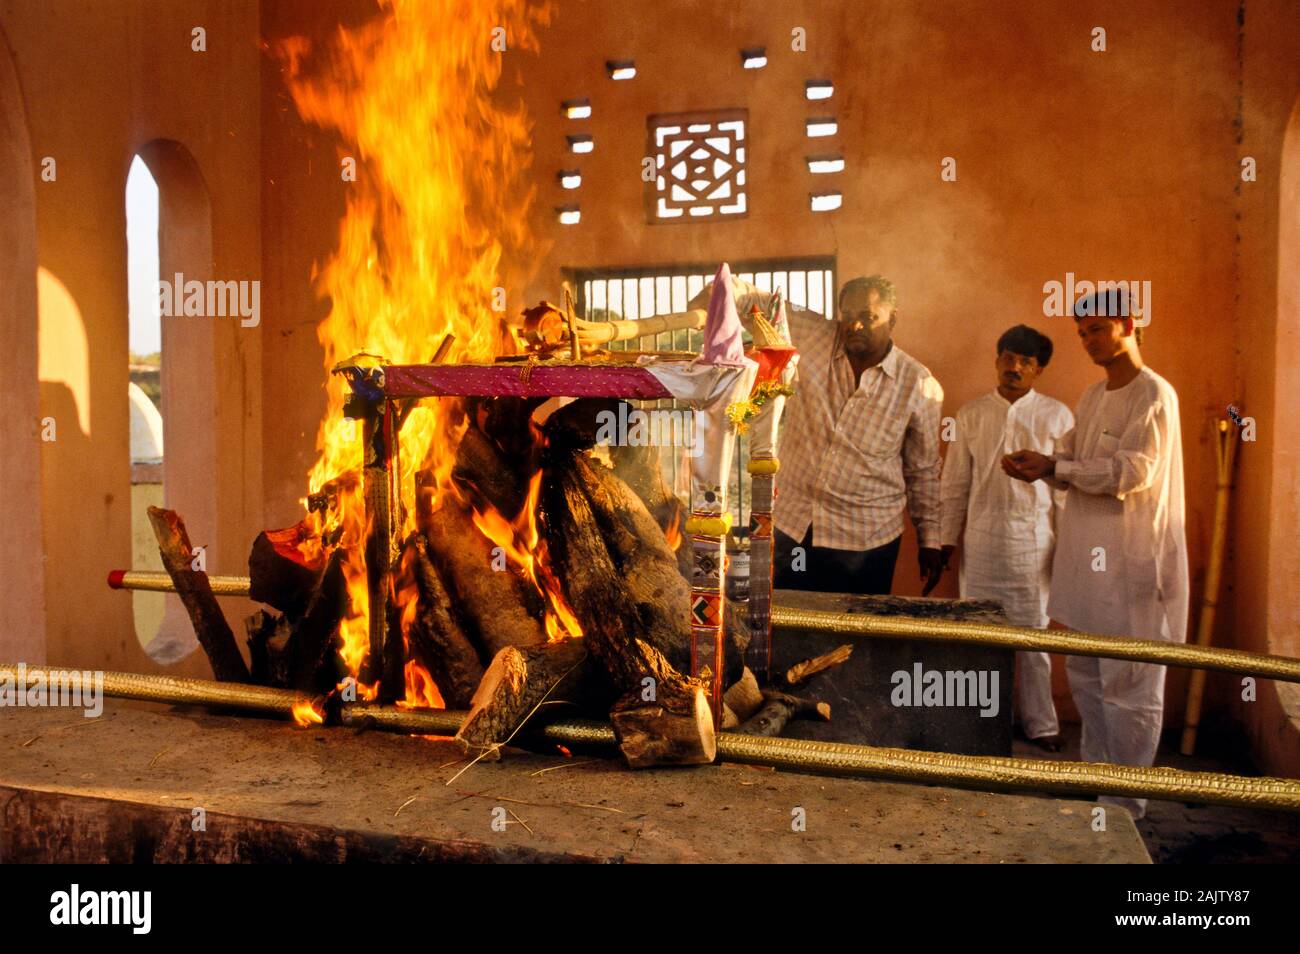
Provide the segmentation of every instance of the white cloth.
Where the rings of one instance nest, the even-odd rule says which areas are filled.
[[[726,407],[750,394],[758,368],[757,363],[743,357],[741,365],[711,365],[698,360],[687,363],[657,363],[650,359],[642,359],[640,363],[678,400],[694,408],[695,444],[691,458],[692,494],[692,510],[714,514],[727,513],[726,491],[734,449],[733,426],[726,416]]]
[[[1046,626],[1049,582],[1054,543],[1055,504],[1062,495],[1039,482],[1028,483],[1010,478],[1000,469],[1002,455],[1028,448],[1050,456],[1073,425],[1073,415],[1063,403],[1032,390],[1012,404],[995,390],[963,406],[956,415],[956,434],[946,456],[941,485],[943,545],[962,544],[959,573],[961,597],[998,600],[1012,624],[1040,628]],[[1059,734],[1059,724],[1052,699],[1050,657],[1045,653],[1017,652],[1020,674],[1018,701],[1025,732],[1031,739]]]
[[[1076,408],[1076,426],[1057,451],[1054,485],[1068,487],[1067,502],[1059,524],[1048,614],[1072,629],[1102,634],[1181,642],[1186,638],[1189,580],[1185,535],[1185,503],[1178,399],[1173,387],[1149,368],[1143,368],[1130,384],[1110,391],[1103,380],[1087,389]],[[1153,765],[1162,722],[1164,666],[1116,660],[1072,657],[1067,665],[1072,691],[1083,720],[1083,759],[1134,765]],[[1139,819],[1145,812],[1145,799],[1106,799],[1129,807]]]

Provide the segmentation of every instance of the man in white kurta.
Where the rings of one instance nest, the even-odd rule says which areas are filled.
[[[943,470],[941,536],[945,566],[960,542],[959,594],[963,597],[998,601],[1013,625],[1040,628],[1047,626],[1048,589],[1055,538],[1055,509],[1064,495],[1041,482],[1029,483],[1008,478],[999,464],[1003,456],[1024,447],[1051,456],[1075,421],[1066,405],[1033,389],[1033,385],[1052,356],[1052,341],[1033,329],[1021,324],[1005,332],[997,342],[995,365],[998,384],[993,391],[963,406],[957,413],[955,435],[949,447]],[[1017,652],[1019,677],[1017,699],[1021,722],[1028,739],[1051,751],[1060,750],[1059,725],[1052,697],[1050,656],[1042,652]]]
[[[1051,458],[1025,451],[1009,456],[1003,464],[1008,473],[1026,480],[1043,478],[1069,490],[1057,540],[1048,610],[1051,618],[1067,627],[1093,633],[1182,642],[1186,635],[1189,581],[1185,536],[1185,506],[1178,398],[1172,386],[1142,362],[1126,299],[1107,303],[1100,293],[1076,304],[1076,325],[1090,357],[1107,370],[1107,379],[1088,388],[1076,408],[1076,425]],[[1153,764],[1162,725],[1165,666],[1104,658],[1072,656],[1067,665],[1072,692],[1083,721],[1082,759],[1146,766]],[[1146,799],[1102,799],[1129,806],[1136,819],[1144,816]]]

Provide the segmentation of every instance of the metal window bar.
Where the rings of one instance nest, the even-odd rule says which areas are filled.
[[[578,292],[577,310],[588,320],[637,319],[685,311],[688,304],[714,276],[716,265],[576,270],[567,274]],[[791,304],[823,314],[828,319],[833,318],[836,283],[834,258],[811,258],[739,262],[731,268],[734,275],[769,293],[780,287]],[[749,523],[745,504],[750,495],[747,467],[748,441],[744,434],[736,436],[734,475],[728,487],[734,526],[743,527]],[[684,329],[609,344],[611,349],[698,351],[702,343],[702,332]],[[685,448],[671,448],[659,455],[664,479],[690,509],[689,467],[684,454]],[[647,411],[657,408],[676,408],[676,402],[670,399],[633,402]]]

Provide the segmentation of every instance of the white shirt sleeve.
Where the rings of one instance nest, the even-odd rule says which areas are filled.
[[[1131,419],[1111,452],[1085,460],[1062,459],[1058,456],[1055,471],[1056,478],[1087,493],[1113,496],[1121,500],[1128,494],[1151,487],[1158,470],[1158,461],[1163,448],[1168,448],[1168,416],[1163,403],[1156,401]]]
[[[1049,478],[1045,481],[1049,486],[1053,502],[1052,520],[1054,529],[1059,525],[1060,515],[1066,504],[1066,486],[1058,480]],[[1066,435],[1070,436],[1072,445],[1075,421],[1072,413],[1067,408],[1060,416],[1058,433],[1054,435],[1053,454],[1064,445]]]
[[[909,513],[916,528],[919,548],[935,548],[939,547],[941,505],[940,496],[940,478],[941,462],[938,443],[943,391],[937,380],[930,375],[922,380],[919,404],[914,410],[907,426],[902,448],[902,467]]]
[[[969,446],[965,436],[962,419],[960,415],[957,419],[956,435],[949,447],[944,463],[941,481],[941,528],[940,541],[943,546],[959,544],[966,517],[972,480],[972,473]]]

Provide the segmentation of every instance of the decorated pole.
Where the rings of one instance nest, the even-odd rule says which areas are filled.
[[[750,415],[750,457],[746,467],[751,476],[750,543],[750,594],[748,604],[749,643],[745,656],[746,664],[762,682],[768,682],[771,665],[771,607],[773,579],[773,506],[776,492],[775,478],[780,466],[776,451],[780,422],[786,397],[791,394],[797,356],[790,342],[782,297],[778,289],[771,306],[772,322],[768,321],[756,304],[752,308],[748,319],[754,346],[747,355],[758,364],[758,371],[745,413]]]
[[[741,324],[736,313],[729,266],[723,262],[714,278],[700,358],[692,363],[695,381],[695,455],[691,459],[692,509],[684,527],[692,545],[691,606],[691,674],[708,688],[715,725],[721,727],[724,659],[724,582],[725,538],[732,524],[727,499],[727,485],[734,445],[729,409],[749,393],[757,366],[744,355]]]
[[[369,650],[361,681],[380,684],[379,702],[392,703],[404,695],[404,650],[399,623],[389,598],[391,570],[398,550],[397,538],[401,528],[398,450],[398,409],[385,394],[385,368],[381,365],[359,362],[360,355],[333,369],[344,376],[352,387],[352,392],[344,406],[345,417],[362,420],[363,482],[367,522],[364,549],[367,578]]]

